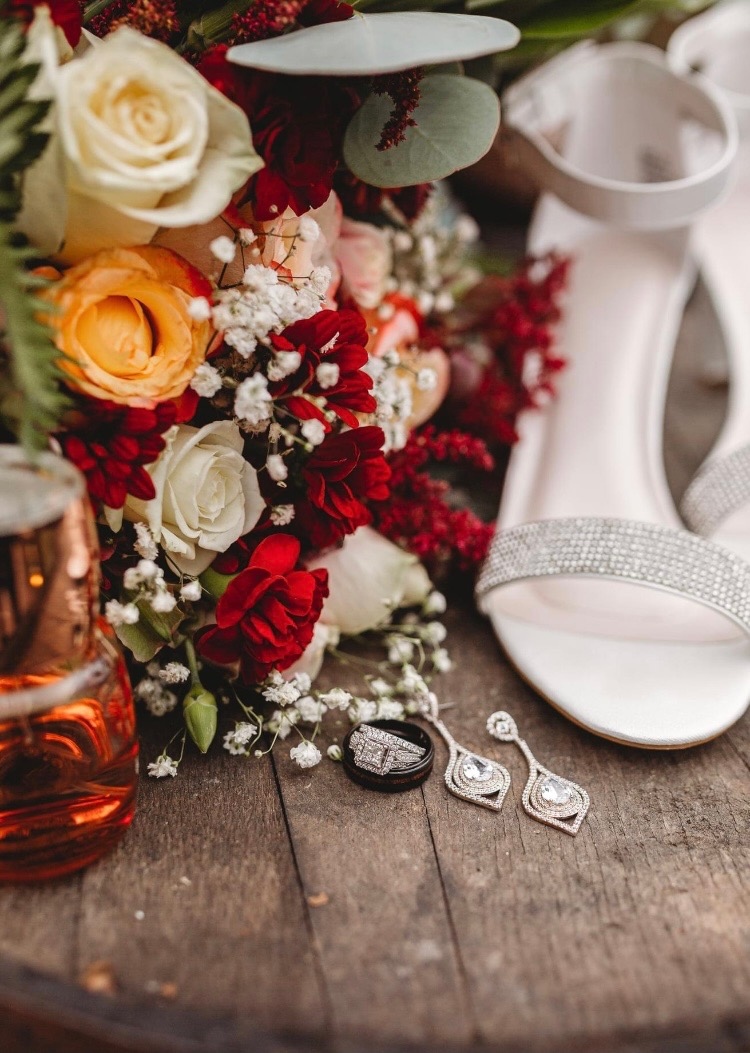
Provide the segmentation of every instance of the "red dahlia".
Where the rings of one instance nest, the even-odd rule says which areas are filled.
[[[253,143],[266,165],[249,181],[246,200],[252,201],[254,215],[259,220],[273,219],[290,207],[297,216],[322,205],[329,197],[340,156],[344,131],[360,100],[355,92],[334,78],[285,76],[232,66],[226,60],[226,46],[217,46],[205,55],[198,67],[211,84],[242,108],[247,115],[253,132]]]
[[[229,665],[239,662],[243,682],[250,684],[261,682],[273,670],[285,670],[298,659],[310,642],[328,592],[328,573],[321,569],[310,571],[295,569],[300,555],[300,541],[287,534],[275,534],[261,541],[254,551],[246,568],[231,581],[216,606],[216,625],[203,632],[196,640],[202,658],[220,665]]]
[[[302,472],[306,490],[306,497],[296,505],[295,523],[309,541],[312,548],[322,549],[337,543],[340,539],[372,521],[372,514],[365,502],[385,501],[389,495],[389,481],[391,473],[383,454],[384,435],[380,427],[366,426],[337,435],[329,434],[321,445],[316,448],[308,459]]]
[[[276,351],[298,351],[302,360],[299,369],[293,374],[268,386],[274,399],[284,398],[286,408],[300,420],[316,418],[329,427],[323,409],[309,398],[325,399],[327,408],[335,413],[344,423],[353,428],[359,425],[355,412],[374,413],[378,405],[372,393],[373,379],[363,370],[369,357],[366,349],[368,334],[364,319],[356,310],[343,309],[339,311],[323,310],[309,318],[297,322],[288,327],[279,335],[271,335],[271,343]],[[301,391],[311,398],[292,394]]]
[[[175,421],[178,407],[172,402],[161,403],[150,409],[127,406],[104,400],[86,399],[65,431],[57,436],[65,457],[77,466],[86,478],[89,493],[95,506],[122,507],[128,494],[145,501],[153,499],[155,495],[154,483],[144,466],[154,462],[165,447],[164,433]]]

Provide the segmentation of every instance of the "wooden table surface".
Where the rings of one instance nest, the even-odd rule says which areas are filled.
[[[142,780],[136,824],[115,853],[83,874],[47,887],[0,889],[0,1052],[210,1053],[326,1049],[347,1053],[410,1049],[637,1053],[737,1053],[750,1049],[750,719],[711,744],[684,752],[652,753],[610,745],[569,724],[523,685],[505,662],[487,625],[465,604],[448,615],[449,644],[457,666],[439,685],[441,699],[452,704],[446,718],[462,743],[507,762],[513,776],[512,790],[500,816],[451,798],[437,773],[419,790],[389,798],[357,788],[333,762],[300,772],[281,748],[273,759],[245,763],[216,748],[207,759],[190,754],[175,780]],[[722,390],[705,386],[699,350],[717,343],[715,322],[700,287],[687,313],[670,401],[667,450],[671,481],[679,491],[716,428],[724,398]],[[576,839],[530,821],[519,808],[525,773],[520,754],[487,738],[483,719],[500,706],[513,712],[542,762],[590,789],[592,809]],[[116,994],[89,994],[78,980],[97,961],[116,977]],[[165,725],[144,721],[144,760],[152,758],[165,738]]]

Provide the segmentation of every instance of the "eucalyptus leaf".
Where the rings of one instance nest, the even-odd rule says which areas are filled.
[[[303,28],[280,36],[231,47],[226,54],[229,62],[261,70],[292,75],[369,76],[478,57],[511,49],[519,42],[519,31],[508,22],[494,17],[437,12],[404,11],[395,13],[357,14],[348,20]]]
[[[389,96],[370,95],[352,120],[346,132],[343,150],[345,162],[355,175],[368,184],[384,188],[407,186],[439,180],[476,162],[490,149],[499,128],[499,105],[496,94],[489,86],[471,78],[443,75],[425,77],[420,85],[421,99],[413,115],[417,126],[406,129],[404,141],[382,152],[376,148],[393,105]]]

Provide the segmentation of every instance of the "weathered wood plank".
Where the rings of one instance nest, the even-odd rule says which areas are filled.
[[[51,975],[69,979],[74,975],[76,958],[76,932],[81,900],[81,875],[74,875],[69,878],[49,885],[3,887],[0,893],[0,959],[43,969]]]
[[[515,784],[500,817],[447,798],[437,779],[425,786],[425,795],[453,919],[483,1040],[518,1050],[574,1049],[606,1038],[606,1049],[615,1051],[639,1034],[672,1031],[693,1021],[720,1021],[750,1001],[750,774],[726,740],[679,754],[645,753],[605,743],[570,725],[520,684],[496,651],[490,628],[457,612],[449,618],[460,665],[446,678],[441,697],[456,703],[445,718],[460,741],[509,765]],[[543,764],[582,782],[592,794],[592,811],[575,840],[532,821],[521,812],[520,795],[527,774],[521,756],[510,747],[494,743],[484,731],[484,718],[497,707],[510,709]]]
[[[97,960],[110,961],[122,993],[157,998],[163,989],[179,1004],[212,1013],[240,1014],[258,1026],[315,1034],[326,1030],[327,1016],[323,990],[270,761],[248,763],[217,750],[208,760],[188,753],[176,780],[141,781],[138,817],[130,834],[117,851],[84,875],[78,939],[77,974]],[[149,729],[148,757],[158,752],[165,730]]]
[[[275,761],[295,851],[307,897],[325,893],[329,902],[310,910],[332,1007],[334,1035],[339,1039],[354,1037],[379,1043],[408,1042],[430,1047],[440,1043],[470,1044],[473,1028],[470,1008],[466,1003],[461,968],[456,956],[422,795],[419,790],[397,795],[377,794],[350,783],[339,766],[326,763],[312,772],[300,772],[281,749]]]

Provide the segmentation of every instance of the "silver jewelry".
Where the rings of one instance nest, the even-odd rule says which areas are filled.
[[[444,777],[447,789],[455,796],[470,802],[496,811],[500,810],[510,785],[511,777],[507,769],[495,761],[467,750],[456,741],[439,717],[439,709],[436,696],[431,692],[421,703],[419,715],[436,729],[444,740],[449,750],[449,758]]]
[[[354,762],[359,768],[380,775],[386,775],[391,771],[409,768],[422,758],[426,752],[424,748],[401,737],[367,724],[362,724],[353,733],[350,740],[354,755]]]
[[[487,729],[490,735],[502,742],[515,743],[524,755],[529,766],[529,777],[522,795],[523,808],[533,818],[574,836],[578,832],[590,806],[590,797],[582,787],[568,779],[558,775],[538,763],[525,740],[520,737],[515,721],[507,712],[499,711],[492,714],[487,721]]]

